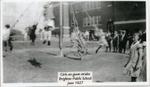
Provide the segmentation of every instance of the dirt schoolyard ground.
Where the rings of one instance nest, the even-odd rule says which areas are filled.
[[[110,52],[105,52],[105,48],[101,49],[100,53],[95,54],[95,50],[97,46],[89,43],[88,48],[88,50],[89,54],[85,56],[80,60],[73,58],[63,57],[59,57],[59,52],[58,43],[56,42],[52,42],[51,46],[42,45],[42,42],[38,41],[40,42],[36,42],[35,46],[30,45],[30,43],[26,42],[21,43],[15,42],[13,42],[14,46],[15,47],[13,51],[8,53],[4,53],[5,57],[3,59],[3,69],[4,79],[4,83],[17,83],[42,82],[56,82],[57,80],[57,72],[64,72],[83,71],[89,71],[93,72],[93,82],[126,82],[130,81],[130,78],[123,73],[123,67],[126,62],[127,62],[128,56],[127,54],[114,53]],[[30,58],[35,58],[36,60],[42,64],[40,68],[32,66],[27,60],[32,59]],[[73,48],[69,47],[70,45],[66,43],[64,43],[64,51],[63,49],[64,54],[76,50]]]

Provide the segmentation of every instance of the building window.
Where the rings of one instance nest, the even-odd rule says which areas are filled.
[[[98,8],[97,5],[98,2],[95,2],[95,8]]]
[[[90,17],[87,17],[83,18],[83,26],[90,26],[97,25],[101,23],[101,16],[94,16]]]
[[[88,18],[86,16],[85,21],[85,26],[88,26]]]
[[[92,24],[92,17],[88,18],[90,19],[90,27]]]
[[[101,22],[101,16],[98,16],[98,24],[102,23]]]
[[[90,17],[90,26],[93,24],[92,17]]]
[[[94,1],[90,4],[92,4],[92,9],[95,9],[95,2]]]
[[[91,20],[92,21],[91,25],[94,25],[94,15]]]
[[[98,7],[101,8],[101,2],[98,2]]]
[[[97,24],[96,23],[95,20],[95,16],[93,16],[93,25]]]
[[[88,3],[84,3],[84,9],[82,10],[87,11],[88,7]]]
[[[88,22],[87,26],[90,26],[90,18],[89,17],[87,18]]]
[[[92,9],[91,8],[91,5],[89,1],[88,3],[88,10]]]
[[[93,2],[90,2],[90,9],[93,9]]]
[[[92,1],[88,1],[90,2],[86,2],[81,4],[83,11],[94,10],[92,9],[97,9],[101,8],[101,4],[100,6],[101,2],[96,1],[98,2]]]
[[[96,7],[96,3],[94,1],[93,3],[93,9],[97,8]]]
[[[83,4],[82,7],[82,11],[85,11],[86,8],[85,3],[81,3]]]
[[[83,26],[84,26],[88,25],[86,23],[86,18],[83,18]]]
[[[97,9],[101,7],[100,4],[100,2],[98,2],[97,1],[96,6]]]
[[[98,16],[96,16],[96,21],[95,19],[96,23],[94,24],[98,24],[99,20],[98,21]]]

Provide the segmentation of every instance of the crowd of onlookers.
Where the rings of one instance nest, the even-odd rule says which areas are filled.
[[[134,33],[130,33],[125,30],[118,30],[120,31],[108,32],[102,32],[105,34],[105,38],[107,42],[108,46],[107,48],[106,46],[106,51],[109,52],[113,52],[126,53],[127,50],[131,48],[130,47],[133,42],[133,37]],[[91,34],[91,31],[85,31],[83,34],[86,41],[97,41],[101,40],[101,36],[96,34],[100,31],[93,31]],[[140,38],[146,38],[146,33],[144,30],[142,33],[142,30],[138,30],[140,31],[138,32],[140,36]]]
[[[113,47],[113,52],[126,53],[127,48],[128,49],[128,53],[129,55],[127,63],[124,66],[124,72],[131,77],[131,82],[144,81],[146,81],[146,32],[141,30],[137,31],[132,34],[127,33],[126,30],[120,30],[119,32],[115,31],[112,33],[109,32],[105,33],[104,33],[102,29],[96,29],[96,32],[94,36],[96,36],[96,38],[98,38],[99,45],[95,52],[96,53],[98,52],[101,47],[106,47],[106,51],[109,52],[107,51],[111,52]],[[84,38],[89,38],[89,37],[86,30]]]

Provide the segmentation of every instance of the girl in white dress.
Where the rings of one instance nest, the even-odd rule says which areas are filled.
[[[129,59],[126,65],[125,66],[125,71],[131,78],[131,82],[133,82],[137,81],[140,75],[142,67],[142,62],[143,60],[142,59],[143,55],[143,51],[142,46],[144,46],[140,43],[139,38],[139,34],[137,33],[135,34],[134,35],[134,41],[131,46],[130,51]]]
[[[51,43],[52,31],[55,29],[54,20],[50,19],[51,20],[46,21],[46,24],[44,30],[44,39],[43,44],[45,44],[47,42],[50,47]]]
[[[100,48],[104,46],[107,47],[108,47],[108,44],[105,37],[106,36],[102,29],[98,29],[100,30],[97,30],[97,36],[99,36],[100,37],[99,42],[99,46],[96,50],[96,54],[100,49]]]

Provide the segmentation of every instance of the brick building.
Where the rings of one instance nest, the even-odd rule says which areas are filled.
[[[107,23],[109,19],[112,19],[114,22],[115,30],[125,29],[128,31],[134,32],[135,31],[138,29],[143,29],[143,31],[146,27],[146,16],[145,1],[118,1],[114,2],[106,1],[87,1],[85,2],[63,2],[63,9],[62,13],[63,21],[63,27],[65,35],[68,35],[69,31],[71,31],[72,27],[74,26],[73,19],[73,14],[74,14],[76,18],[81,31],[92,30],[94,29],[93,25],[97,25],[98,27],[104,29],[102,30],[107,31]],[[59,25],[60,21],[59,20],[60,14],[59,7],[60,2],[53,2],[53,11],[55,18],[54,17],[56,29],[54,32],[59,32]]]

